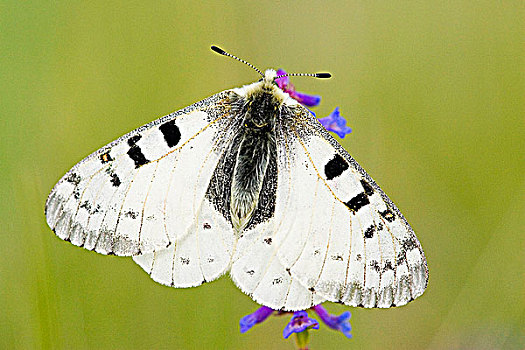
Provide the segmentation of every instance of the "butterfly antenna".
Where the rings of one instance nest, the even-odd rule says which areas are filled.
[[[217,53],[230,57],[243,63],[249,66],[253,69],[257,71],[260,75],[264,77],[264,74],[257,68],[253,65],[248,62],[233,55],[216,46],[212,45],[214,46],[211,46],[211,49]]]
[[[326,79],[331,77],[331,74],[326,72],[322,72],[324,73],[292,73],[280,75],[275,78],[276,79],[284,77],[299,76],[305,76],[319,78]]]

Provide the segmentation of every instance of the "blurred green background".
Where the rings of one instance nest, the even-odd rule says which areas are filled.
[[[51,187],[74,164],[93,151],[134,128],[225,89],[252,82],[259,76],[247,67],[211,52],[209,46],[214,43],[262,68],[281,67],[294,72],[331,71],[332,80],[293,79],[299,90],[317,93],[323,97],[317,116],[327,115],[338,105],[354,131],[342,143],[383,188],[408,218],[424,247],[430,270],[430,283],[424,296],[402,308],[385,310],[354,309],[340,305],[326,305],[331,312],[352,311],[353,340],[324,327],[312,332],[311,349],[426,349],[459,348],[516,349],[525,347],[524,247],[525,181],[525,4],[521,1],[377,2],[337,1],[192,3],[162,1],[16,2],[5,1],[0,6],[1,185],[0,304],[0,349],[294,349],[293,340],[282,340],[281,332],[289,317],[275,317],[245,334],[239,334],[238,320],[258,307],[227,278],[196,288],[181,291],[156,284],[131,259],[104,256],[78,248],[55,237],[44,221],[43,206]]]

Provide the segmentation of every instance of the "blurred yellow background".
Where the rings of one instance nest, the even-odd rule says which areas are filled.
[[[524,247],[525,181],[525,6],[522,1],[376,2],[339,1],[265,2],[234,1],[209,3],[157,1],[22,2],[4,1],[0,7],[1,185],[0,304],[0,349],[294,349],[293,340],[282,340],[281,332],[290,317],[276,317],[240,335],[238,320],[258,307],[226,277],[198,288],[179,290],[158,285],[128,258],[108,257],[81,249],[57,238],[45,223],[43,207],[51,187],[70,167],[93,151],[134,128],[225,89],[240,86],[260,78],[247,67],[210,51],[213,43],[263,69],[272,67],[294,72],[331,71],[332,80],[292,79],[298,90],[320,94],[324,98],[314,112],[324,117],[338,105],[354,131],[341,142],[391,197],[414,228],[425,250],[431,274],[426,294],[403,308],[370,311],[327,303],[330,312],[352,311],[353,340],[324,327],[311,333],[311,349],[431,349],[456,348],[516,349],[525,347]]]

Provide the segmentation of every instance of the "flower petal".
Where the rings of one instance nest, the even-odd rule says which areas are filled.
[[[290,83],[289,80],[291,79],[287,76],[281,78],[275,79],[275,81],[279,87],[280,88],[285,92]],[[276,72],[277,76],[278,76],[287,74],[285,70],[280,69]]]
[[[275,81],[279,88],[290,95],[293,98],[303,105],[312,107],[316,106],[320,103],[321,97],[316,95],[312,95],[304,93],[298,92],[295,89],[294,85],[290,83],[290,77],[286,76],[286,77],[277,78]],[[285,70],[280,69],[276,72],[277,76],[287,74]]]
[[[344,117],[340,116],[339,107],[336,107],[334,111],[328,116],[323,118],[318,119],[321,124],[329,131],[336,133],[339,137],[344,138],[346,134],[352,133],[352,129],[346,125],[346,121]]]
[[[293,93],[295,94],[289,94],[300,103],[306,106],[313,107],[319,105],[320,101],[321,101],[321,97],[317,95],[312,95],[304,93],[298,92]]]
[[[352,338],[351,329],[352,329],[349,320],[351,316],[350,312],[345,312],[338,316],[330,314],[320,305],[318,305],[313,307],[314,310],[324,323],[334,330],[340,331],[348,338]]]
[[[260,323],[267,319],[273,312],[274,310],[266,306],[262,306],[262,307],[258,309],[253,313],[243,317],[240,321],[240,333],[244,333],[250,329],[256,324]]]
[[[319,324],[317,320],[308,317],[307,311],[299,311],[295,312],[289,323],[286,326],[283,331],[283,338],[287,338],[293,333],[297,333],[305,331],[307,329],[319,329]]]

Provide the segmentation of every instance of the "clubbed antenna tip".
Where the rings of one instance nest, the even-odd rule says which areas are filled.
[[[315,77],[318,78],[331,78],[331,74],[329,73],[315,73]]]
[[[233,55],[214,45],[212,45],[211,48],[213,51],[219,54],[227,56],[239,61],[249,66],[253,69],[257,71],[260,75],[264,77],[264,74],[257,68],[251,64],[246,61],[239,58]]]
[[[276,79],[277,79],[288,76],[290,77],[295,76],[303,76],[326,79],[331,77],[331,74],[326,72],[322,72],[324,73],[288,73],[281,75],[277,76]]]
[[[226,52],[222,49],[216,46],[212,45],[211,48],[214,51],[222,55],[226,55]]]

